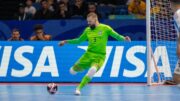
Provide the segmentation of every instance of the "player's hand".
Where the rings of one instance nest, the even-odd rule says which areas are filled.
[[[59,45],[60,46],[62,46],[67,43],[66,40],[64,40],[60,42]]]
[[[131,38],[128,36],[126,36],[125,39],[126,41],[131,42]]]

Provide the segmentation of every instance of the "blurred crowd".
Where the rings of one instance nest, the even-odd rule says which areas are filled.
[[[50,19],[64,19],[77,18],[81,19],[82,18],[86,18],[86,15],[91,12],[95,12],[98,16],[100,18],[109,18],[109,16],[114,15],[139,15],[143,17],[145,17],[146,6],[145,1],[146,0],[25,0],[24,2],[20,3],[18,7],[17,12],[14,13],[14,19],[17,20],[29,20],[33,19],[37,20],[41,19],[45,20]]]
[[[34,41],[48,41],[52,40],[52,36],[50,34],[46,34],[44,31],[43,25],[39,24],[38,24],[34,26],[34,35],[29,38],[29,40]],[[10,41],[24,41],[24,40],[21,36],[21,31],[19,29],[15,28],[14,28],[11,33],[11,37],[7,40]]]
[[[14,12],[14,20],[24,21],[25,20],[40,20],[59,19],[86,19],[86,16],[91,12],[95,12],[101,20],[101,18],[105,19],[112,15],[121,15],[119,16],[126,15],[138,15],[145,17],[146,7],[145,0],[26,0],[18,4],[17,12]],[[52,33],[47,34],[44,31],[43,25],[39,24],[38,24],[34,26],[34,35],[29,38],[28,40],[36,41],[41,40],[45,40],[47,41],[52,40]],[[21,41],[25,40],[21,37],[21,31],[18,29],[14,28],[11,33],[11,37],[7,40],[10,41]]]

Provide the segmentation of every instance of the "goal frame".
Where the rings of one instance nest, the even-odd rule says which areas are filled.
[[[151,45],[151,0],[146,0],[146,31],[147,35],[146,33],[147,48],[147,85],[149,86],[162,84],[160,74],[157,66],[156,63],[153,53]],[[152,74],[152,67],[154,64],[154,67],[158,77],[158,82],[154,82],[153,84],[152,80],[152,76],[151,78]],[[153,62],[151,62],[152,60]],[[152,64],[150,63],[154,63]]]
[[[151,73],[152,75],[151,66],[151,61],[148,61],[149,60],[151,60],[151,49],[150,51],[151,47],[151,25],[150,27],[151,21],[151,5],[150,0],[146,0],[146,37],[147,47],[147,85],[150,85],[148,86],[152,85],[151,80]]]

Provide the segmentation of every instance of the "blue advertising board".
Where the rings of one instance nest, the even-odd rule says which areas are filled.
[[[83,54],[87,48],[88,43],[86,42],[79,45],[75,45],[67,44],[65,46],[61,47],[58,46],[58,41],[46,42],[35,42],[37,41],[32,42],[28,41],[20,42],[9,42],[1,41],[0,44],[0,82],[79,82],[86,73],[87,71],[82,72],[75,75],[70,75],[69,70],[74,64]],[[147,64],[146,58],[147,50],[145,41],[120,42],[116,41],[110,41],[107,45],[107,49],[106,60],[104,64],[101,68],[96,74],[91,82],[146,82],[147,74]],[[172,50],[168,49],[168,46],[161,45],[153,48],[154,57],[157,61],[157,67],[165,69],[160,69],[160,72],[164,72],[166,77],[172,77],[172,75],[177,59],[172,63],[171,58],[169,54],[176,56],[175,53],[175,49],[172,54]],[[173,44],[175,45],[171,47],[175,47],[177,45]],[[172,43],[167,41],[166,43]],[[169,65],[173,63],[175,65]]]

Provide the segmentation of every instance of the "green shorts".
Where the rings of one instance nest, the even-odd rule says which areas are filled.
[[[105,55],[103,54],[98,54],[90,52],[86,52],[75,64],[73,67],[73,70],[77,72],[80,72],[87,69],[92,68],[90,67],[95,66],[97,69],[98,70],[101,68],[104,63],[105,59]]]

